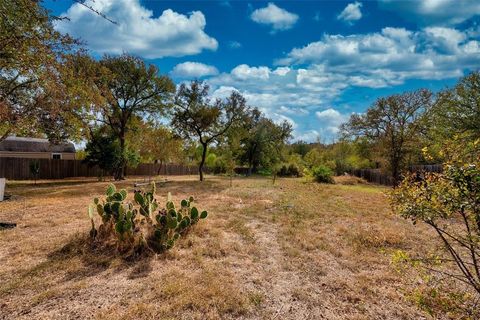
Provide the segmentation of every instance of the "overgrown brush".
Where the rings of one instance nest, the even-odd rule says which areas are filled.
[[[155,186],[153,182],[150,191],[134,191],[134,203],[125,201],[128,193],[125,189],[117,190],[113,183],[107,187],[105,200],[96,199],[89,206],[88,211],[91,222],[90,236],[95,241],[116,243],[117,247],[120,252],[132,251],[136,252],[149,251],[159,253],[172,248],[177,240],[188,232],[199,220],[207,218],[207,211],[200,212],[193,204],[194,198],[185,199],[176,207],[169,192],[165,207],[158,210],[159,205],[155,197]],[[94,221],[95,211],[101,217],[102,223],[97,229]]]
[[[329,168],[327,166],[321,165],[312,169],[312,176],[313,176],[316,182],[323,183],[328,183],[332,184],[335,183],[333,177],[333,171]]]

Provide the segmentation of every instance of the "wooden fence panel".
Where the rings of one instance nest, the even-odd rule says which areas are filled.
[[[0,157],[0,177],[4,177],[10,180],[27,180],[35,178],[30,174],[30,162],[38,161],[40,169],[38,179],[61,179],[71,177],[99,177],[102,171],[97,167],[89,167],[80,160],[64,160],[42,159],[12,158],[8,158]],[[171,164],[165,164],[161,166],[160,175],[180,175],[197,174],[197,166],[190,166]],[[127,175],[138,176],[156,176],[161,164],[142,163],[135,168],[127,168]]]
[[[351,174],[358,177],[362,178],[371,183],[383,185],[392,186],[393,184],[393,180],[391,176],[385,173],[380,169],[355,169],[348,172]],[[408,167],[408,172],[417,172],[421,171],[430,172],[442,172],[443,168],[441,164],[437,164],[433,165],[413,165]]]

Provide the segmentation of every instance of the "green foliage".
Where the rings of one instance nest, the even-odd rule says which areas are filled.
[[[29,135],[46,135],[52,141],[57,141],[72,137],[78,132],[76,124],[78,120],[68,116],[69,111],[74,108],[75,98],[71,96],[69,72],[65,67],[65,59],[72,53],[76,51],[75,41],[67,35],[63,35],[54,29],[53,18],[48,10],[42,7],[42,1],[20,0],[2,0],[0,7],[0,114],[0,141],[10,134]]]
[[[341,175],[354,169],[363,169],[372,167],[373,163],[370,159],[370,154],[364,150],[369,147],[363,144],[363,140],[358,139],[355,141],[348,141],[344,140],[329,145],[315,144],[311,148],[305,155],[303,158],[303,162],[308,169],[310,170],[321,165],[327,166],[337,175]]]
[[[312,174],[316,182],[323,183],[334,183],[333,177],[333,171],[329,168],[327,166],[321,165],[312,169]]]
[[[177,134],[186,139],[192,140],[197,139],[202,148],[201,159],[199,165],[199,171],[200,181],[203,181],[203,168],[205,164],[208,151],[208,147],[212,142],[217,141],[223,137],[231,127],[237,123],[242,117],[247,107],[245,98],[239,92],[233,92],[229,97],[224,100],[217,100],[213,103],[209,97],[209,86],[202,82],[198,81],[192,81],[188,87],[185,83],[180,85],[175,96],[173,106],[173,114],[171,124]]]
[[[435,123],[433,130],[443,139],[450,139],[456,134],[463,133],[462,139],[471,142],[480,138],[480,71],[475,71],[459,80],[455,87],[440,92],[437,103],[434,107],[432,115],[432,119]]]
[[[104,173],[113,174],[115,175],[119,170],[123,170],[124,160],[130,166],[134,167],[138,165],[140,159],[138,154],[127,146],[122,153],[122,151],[119,140],[113,135],[108,132],[107,128],[101,128],[95,131],[94,131],[86,146],[85,151],[86,155],[83,162],[90,166],[98,166]]]
[[[155,195],[156,189],[155,183],[152,183],[152,185],[151,190],[147,192],[137,191],[134,192],[134,202],[140,206],[139,211],[140,214],[148,218],[151,218],[154,213],[157,209],[158,208],[158,204],[155,199]]]
[[[393,191],[391,196],[393,208],[398,214],[407,219],[411,219],[413,223],[422,222],[433,229],[445,247],[445,253],[450,256],[449,260],[453,262],[452,266],[459,269],[455,278],[467,283],[480,295],[480,180],[480,166],[478,148],[480,141],[478,140],[472,144],[462,146],[463,150],[477,150],[476,155],[467,161],[467,156],[459,152],[453,153],[449,162],[444,163],[444,173],[416,173],[407,176],[398,187]]]
[[[149,191],[134,191],[134,203],[126,202],[127,191],[123,189],[118,191],[112,183],[107,187],[104,200],[94,199],[87,209],[92,226],[90,234],[91,238],[105,241],[109,239],[111,235],[115,235],[118,251],[127,251],[132,250],[136,252],[140,249],[146,248],[155,252],[160,252],[172,248],[181,235],[185,235],[201,219],[205,219],[208,214],[205,210],[200,213],[197,207],[193,206],[194,198],[185,199],[180,202],[180,206],[176,207],[169,193],[165,207],[157,211],[159,206],[155,196],[155,184],[153,183]],[[95,210],[101,218],[102,222],[98,230],[95,228],[94,217]]]
[[[279,124],[268,118],[257,109],[253,109],[248,113],[243,122],[243,127],[244,135],[240,141],[241,151],[239,157],[242,163],[247,164],[249,168],[249,174],[260,168],[265,172],[270,171],[274,173],[281,162],[285,161],[285,151],[288,140],[291,136],[292,131],[292,127],[290,123],[286,121]]]
[[[128,162],[135,163],[139,157],[128,150],[126,141],[128,133],[136,128],[136,119],[140,117],[164,115],[175,87],[170,78],[160,75],[157,67],[153,65],[147,65],[142,59],[126,54],[118,56],[105,56],[95,64],[99,70],[103,70],[105,75],[96,79],[95,86],[101,89],[101,94],[105,99],[104,103],[97,105],[104,122],[109,126],[111,134],[118,140],[120,150],[119,157],[119,169],[115,171],[115,180],[123,179],[124,169]]]
[[[367,111],[363,114],[352,114],[349,121],[341,127],[345,136],[356,137],[362,139],[366,139],[379,150],[379,154],[385,161],[387,165],[386,168],[391,173],[395,186],[400,180],[401,176],[401,172],[405,167],[407,163],[407,157],[412,154],[412,150],[418,149],[417,144],[426,130],[426,116],[433,104],[432,94],[429,90],[421,89],[416,91],[393,95],[377,99]]]
[[[295,164],[292,163],[287,165],[286,164],[282,165],[279,171],[278,172],[278,176],[283,177],[299,177],[303,176],[303,170],[301,171],[299,167]]]

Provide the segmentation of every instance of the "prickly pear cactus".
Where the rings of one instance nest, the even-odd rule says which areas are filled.
[[[170,249],[181,236],[186,234],[199,220],[207,217],[207,211],[199,212],[196,206],[191,206],[195,198],[182,199],[177,207],[168,192],[165,208],[159,209],[159,205],[155,197],[156,188],[153,182],[149,191],[134,191],[133,203],[126,201],[128,193],[125,189],[118,190],[112,183],[107,187],[104,201],[96,197],[87,209],[91,224],[90,236],[95,240],[98,232],[95,226],[95,212],[101,217],[102,223],[98,231],[107,230],[115,234],[118,241],[117,248],[124,250],[125,247],[134,250],[136,246],[142,247],[147,245],[151,251],[160,252]]]
[[[156,188],[155,183],[152,183],[151,188],[151,190],[147,192],[135,191],[134,197],[135,203],[139,205],[140,206],[139,213],[144,216],[150,218],[151,218],[158,207],[158,204],[155,198],[155,194]]]

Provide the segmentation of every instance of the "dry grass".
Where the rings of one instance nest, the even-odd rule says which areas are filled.
[[[274,187],[270,180],[261,178],[236,179],[230,189],[228,179],[209,177],[205,183],[196,182],[196,177],[175,177],[157,192],[164,197],[169,190],[176,200],[191,195],[198,199],[198,206],[209,211],[209,218],[201,223],[168,253],[135,261],[127,261],[104,249],[93,248],[84,240],[89,228],[86,207],[93,197],[102,194],[106,184],[90,180],[41,181],[37,186],[20,182],[9,183],[7,190],[15,195],[14,200],[0,203],[0,221],[13,221],[19,223],[16,229],[0,231],[0,319],[9,319],[247,319],[418,319],[426,316],[406,294],[412,288],[390,264],[391,253],[396,249],[424,252],[431,235],[421,226],[415,227],[391,214],[382,188],[369,185],[323,185],[305,182],[301,179],[279,179]],[[133,189],[133,181],[125,181],[118,185]]]

